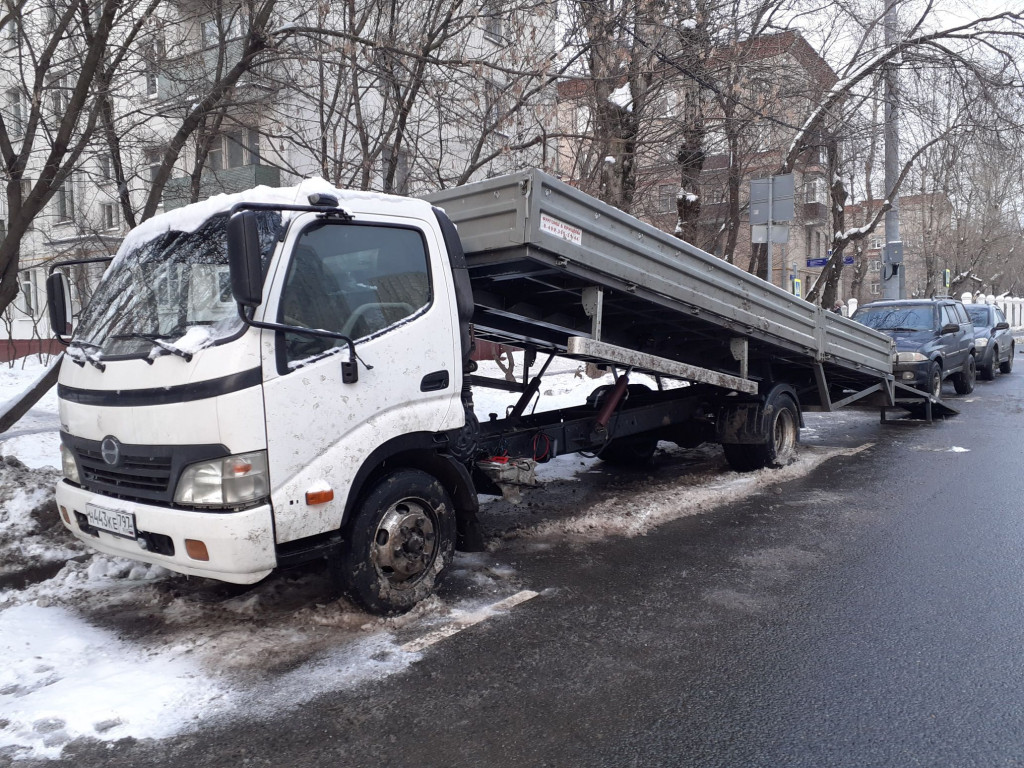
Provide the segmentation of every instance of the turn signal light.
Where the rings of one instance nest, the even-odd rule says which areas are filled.
[[[185,546],[186,552],[191,559],[202,561],[209,561],[210,557],[205,543],[199,540],[185,539]]]
[[[70,526],[71,524],[68,512],[65,506],[61,505],[59,508],[62,517],[65,523]]]
[[[332,501],[334,497],[333,489],[325,489],[327,490],[309,491],[306,492],[306,501],[307,505],[314,505],[326,503]]]

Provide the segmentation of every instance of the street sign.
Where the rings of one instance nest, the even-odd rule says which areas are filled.
[[[771,228],[771,243],[787,243],[789,238],[789,226],[785,224],[774,224]],[[754,225],[751,229],[751,242],[756,244],[768,242],[768,225]]]
[[[807,267],[823,267],[828,263],[828,258],[814,258],[812,259],[807,259],[806,262]],[[854,264],[854,258],[851,256],[843,256],[843,264],[848,266]]]
[[[795,217],[795,191],[793,174],[785,174],[764,179],[755,179],[750,181],[750,225],[768,225],[770,210],[772,223],[792,221]]]

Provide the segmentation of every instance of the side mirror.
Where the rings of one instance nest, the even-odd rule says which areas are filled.
[[[998,323],[994,326],[994,330],[998,331],[1009,330],[1010,327],[1008,322],[1004,321]]]
[[[227,248],[233,298],[243,307],[258,307],[262,300],[262,281],[261,258],[256,213],[248,210],[237,213],[230,218],[227,227]]]
[[[948,323],[940,328],[940,335],[945,335],[953,333],[957,333],[960,329],[959,325],[955,323]]]
[[[59,339],[64,336],[70,335],[72,331],[70,323],[72,316],[72,309],[70,297],[70,285],[67,277],[63,272],[55,271],[47,277],[46,287],[48,310],[51,332]]]

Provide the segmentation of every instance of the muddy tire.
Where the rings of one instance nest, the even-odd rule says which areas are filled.
[[[433,593],[443,580],[452,562],[456,536],[456,518],[450,496],[438,480],[420,470],[404,469],[387,474],[375,483],[361,500],[353,518],[346,529],[335,575],[344,594],[368,611],[383,615],[404,613]]]
[[[1015,350],[1015,345],[1011,345],[1010,351],[1007,360],[999,364],[999,369],[1002,374],[1010,374],[1013,369]]]
[[[974,390],[976,378],[976,360],[974,355],[969,355],[967,360],[964,364],[963,369],[952,376],[955,390],[958,395],[963,395],[970,394]]]
[[[992,350],[987,363],[981,365],[977,370],[978,377],[983,380],[990,381],[995,379],[996,371],[996,365],[998,360],[999,350],[995,346]]]
[[[767,438],[765,443],[743,444],[723,444],[723,450],[731,469],[740,472],[747,472],[769,467],[781,467],[791,462],[795,457],[799,437],[800,419],[797,404],[788,392],[779,392],[770,396],[765,408],[769,413],[766,426]]]
[[[938,362],[933,362],[929,368],[928,383],[928,393],[936,399],[941,399],[943,381],[942,370]]]

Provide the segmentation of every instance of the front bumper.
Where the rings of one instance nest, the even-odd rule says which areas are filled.
[[[265,505],[237,512],[204,512],[175,509],[132,502],[99,495],[61,480],[56,489],[56,497],[62,523],[81,541],[103,553],[160,565],[173,571],[239,584],[255,583],[269,574],[276,565],[276,559],[271,506]],[[136,538],[128,538],[91,527],[86,519],[86,508],[90,503],[105,509],[112,509],[132,515],[137,533]],[[187,553],[186,539],[204,543],[209,560],[194,559]]]
[[[896,381],[921,390],[927,392],[929,388],[929,375],[932,363],[929,359],[928,361],[894,364],[893,369]]]

